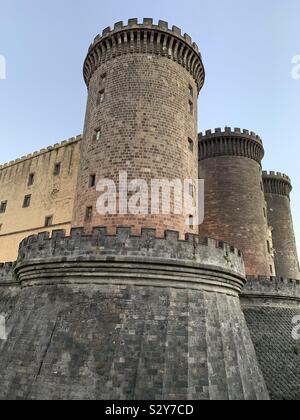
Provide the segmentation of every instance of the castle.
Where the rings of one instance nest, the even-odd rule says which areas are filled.
[[[237,400],[300,399],[300,344],[292,335],[294,318],[300,315],[300,274],[290,204],[291,180],[281,173],[262,171],[263,143],[259,136],[246,130],[226,128],[197,134],[198,96],[205,82],[205,70],[198,47],[188,35],[162,21],[130,19],[127,24],[120,22],[94,39],[84,64],[84,77],[88,90],[88,101],[83,135],[1,166],[0,174],[0,313],[5,317],[7,340],[0,340],[0,399],[52,399],[213,400],[222,399]],[[129,179],[205,179],[205,216],[199,232],[190,214],[128,214],[124,212],[101,214],[95,209],[98,197],[97,182],[105,177],[119,185],[119,171],[127,171]],[[198,204],[192,189],[191,200]]]

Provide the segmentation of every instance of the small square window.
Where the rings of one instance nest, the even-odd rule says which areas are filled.
[[[33,173],[31,173],[28,178],[28,186],[32,186],[34,183],[35,178],[35,174]]]
[[[93,211],[93,207],[88,207],[86,208],[85,221],[88,222],[92,220]]]
[[[95,187],[96,183],[96,176],[97,175],[93,174],[89,176],[89,188],[91,188]]]
[[[45,219],[45,227],[51,227],[53,224],[53,216],[47,216]]]
[[[1,201],[0,208],[0,213],[5,213],[7,208],[7,201],[3,201],[2,203]]]
[[[26,195],[24,198],[23,204],[23,208],[26,208],[30,207],[31,201],[31,195]]]
[[[53,171],[54,176],[59,176],[61,171],[61,165],[62,164],[59,163],[55,164],[54,169],[54,173]]]

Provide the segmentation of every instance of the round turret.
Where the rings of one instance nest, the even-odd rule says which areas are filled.
[[[104,30],[102,36],[98,36],[90,48],[84,66],[84,75],[88,88],[88,100],[84,132],[81,148],[81,159],[75,203],[73,223],[74,227],[85,227],[88,232],[94,226],[105,226],[113,231],[119,226],[132,227],[137,234],[142,227],[156,228],[160,236],[167,229],[178,230],[181,235],[195,232],[190,222],[192,215],[181,212],[164,213],[153,209],[150,197],[151,180],[183,181],[187,179],[196,180],[198,156],[197,145],[197,97],[204,83],[204,69],[198,48],[187,34],[183,35],[178,27],[168,28],[168,23],[160,21],[156,26],[151,19],[145,19],[140,25],[136,19],[130,19],[127,26],[121,22],[116,24],[113,30],[109,28]],[[113,181],[116,192],[116,206],[107,214],[99,210],[100,182],[105,179]],[[133,214],[128,204],[134,194],[129,184],[135,180],[144,180],[148,189],[148,199],[140,215],[138,210]],[[170,195],[170,210],[175,208],[175,197]]]
[[[223,130],[219,128],[212,132],[211,130],[199,135],[199,178],[205,179],[205,215],[204,222],[200,227],[200,234],[229,242],[243,250],[245,258],[246,271],[248,275],[274,275],[274,266],[269,243],[269,233],[266,206],[264,195],[262,179],[261,162],[264,156],[264,150],[261,138],[254,133],[244,130],[227,128]]]
[[[280,277],[300,279],[299,265],[291,210],[290,201],[290,194],[292,190],[292,186],[290,178],[285,174],[273,172],[269,172],[263,171],[263,179],[265,194],[268,210],[268,220],[272,228],[272,232],[275,260],[276,275]]]

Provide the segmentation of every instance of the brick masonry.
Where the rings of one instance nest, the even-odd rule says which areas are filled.
[[[284,174],[273,172],[263,172],[263,177],[265,193],[268,211],[268,219],[272,229],[273,244],[275,253],[275,265],[277,277],[300,279],[300,275],[298,258],[290,203],[290,194],[292,190],[292,186],[290,178]]]
[[[269,399],[240,305],[238,294],[244,283],[244,269],[242,255],[230,246],[213,241],[199,241],[198,236],[190,236],[184,241],[178,241],[178,233],[168,231],[163,239],[154,239],[155,231],[145,230],[140,237],[133,236],[128,229],[119,229],[117,236],[107,236],[103,229],[94,230],[92,237],[84,235],[82,230],[72,230],[72,237],[66,238],[62,232],[56,232],[51,239],[45,234],[23,241],[15,271],[20,285],[18,300],[8,320],[9,340],[0,343],[0,399],[132,399],[160,400],[187,399],[238,400]]]

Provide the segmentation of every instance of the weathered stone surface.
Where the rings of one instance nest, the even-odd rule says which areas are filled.
[[[250,278],[242,293],[241,298],[242,306],[266,383],[272,399],[277,400],[300,400],[300,341],[293,337],[293,330],[295,327],[294,318],[300,316],[300,282],[275,278],[269,279],[256,279]]]

